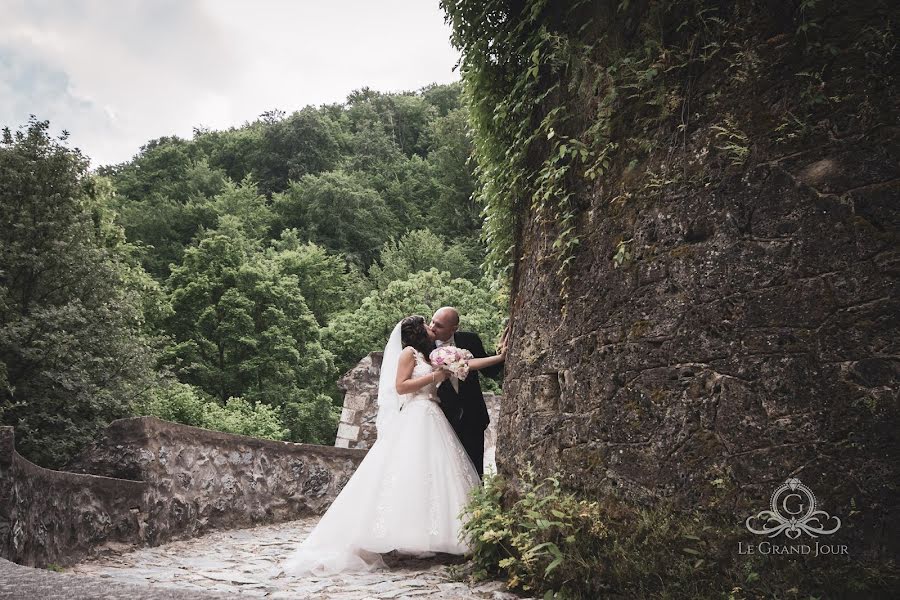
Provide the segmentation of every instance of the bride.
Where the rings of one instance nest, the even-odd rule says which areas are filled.
[[[406,554],[442,553],[463,554],[469,549],[460,538],[462,524],[460,514],[467,503],[469,491],[481,482],[474,466],[437,403],[436,386],[450,375],[446,370],[434,370],[427,358],[434,345],[434,335],[421,316],[408,316],[396,325],[385,348],[378,391],[377,439],[351,478],[305,541],[282,564],[283,572],[294,575],[327,575],[345,571],[369,570],[385,566],[380,554],[395,551]],[[469,360],[469,367],[476,370],[501,362],[503,355]]]

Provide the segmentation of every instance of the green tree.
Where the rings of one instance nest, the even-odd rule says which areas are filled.
[[[239,185],[228,181],[221,192],[212,198],[198,198],[188,204],[188,212],[193,216],[192,222],[199,224],[212,224],[220,226],[223,218],[232,219],[242,231],[243,235],[254,240],[266,238],[275,216],[268,205],[264,196],[259,193],[251,177],[247,176]]]
[[[461,81],[449,84],[434,84],[424,87],[421,92],[423,99],[435,108],[439,117],[445,116],[452,110],[461,107],[463,103],[461,98],[463,89]]]
[[[410,94],[389,95],[390,103],[386,116],[388,120],[386,124],[395,142],[406,156],[418,155],[424,157],[427,150],[422,138],[428,124],[437,114],[436,109],[423,99],[420,95]]]
[[[0,413],[3,423],[16,428],[18,450],[31,459],[46,466],[59,466],[94,437],[110,420],[130,415],[133,402],[153,384],[155,355],[143,330],[141,290],[146,278],[130,260],[122,231],[113,224],[111,188],[101,180],[88,174],[86,158],[48,135],[49,123],[33,119],[15,134],[4,128],[0,149],[0,314],[0,362],[6,383],[0,390]]]
[[[209,199],[226,192],[234,187],[221,170],[211,168],[205,158],[192,158],[195,151],[185,141],[177,139],[145,146],[141,154],[131,164],[104,170],[113,180],[117,193],[116,212],[129,240],[140,245],[142,263],[149,272],[161,279],[168,275],[170,264],[180,262],[183,251],[201,227],[215,226],[215,213],[202,209]]]
[[[428,160],[436,187],[435,199],[429,207],[429,211],[432,222],[440,223],[443,233],[450,236],[464,236],[479,237],[482,221],[480,209],[474,199],[474,166],[470,158],[474,149],[469,133],[468,115],[465,108],[457,108],[430,123],[427,133],[429,148]]]
[[[195,129],[194,136],[194,141],[202,154],[208,157],[209,166],[222,170],[232,182],[240,182],[255,171],[253,160],[258,154],[258,150],[263,144],[262,140],[263,122],[257,122],[238,128],[231,128],[227,130],[217,131]]]
[[[205,158],[190,141],[173,136],[152,140],[142,147],[139,153],[132,161],[119,165],[100,168],[99,174],[113,177],[118,193],[124,198],[131,200],[139,200],[155,195],[164,196],[182,204],[196,196],[211,196],[221,191],[225,178],[220,170],[210,168]]]
[[[308,175],[291,185],[287,192],[274,196],[274,208],[283,228],[296,228],[305,239],[323,246],[332,252],[345,253],[360,265],[368,265],[377,254],[378,249],[397,229],[397,223],[380,195],[353,175],[340,171]]]
[[[439,186],[428,161],[417,156],[411,158],[401,157],[392,167],[392,177],[375,176],[370,178],[372,185],[377,186],[398,223],[406,230],[419,229],[430,226],[439,229],[445,224],[435,218],[430,209],[435,204],[440,191]]]
[[[426,148],[420,139],[429,121],[437,115],[437,109],[419,94],[409,92],[386,94],[364,88],[348,95],[348,116],[354,131],[360,131],[367,127],[376,126],[383,131],[402,153],[409,157],[415,154],[425,156]]]
[[[311,107],[307,107],[282,120],[280,112],[275,111],[263,114],[263,124],[255,151],[252,156],[253,174],[259,182],[261,191],[268,196],[287,189],[290,181],[296,181],[307,175],[318,173],[336,168],[341,156],[341,129],[326,114]]]
[[[341,256],[327,253],[326,249],[311,242],[302,242],[297,229],[289,229],[282,232],[280,239],[272,242],[272,246],[268,251],[269,259],[275,262],[279,273],[296,276],[301,291],[310,309],[320,325],[324,326],[332,315],[348,307],[356,305],[369,290],[369,286],[360,272],[347,263]]]
[[[384,244],[377,263],[370,268],[369,275],[376,288],[385,289],[393,281],[405,279],[416,272],[434,269],[449,273],[452,278],[478,279],[477,267],[469,257],[464,246],[457,243],[448,245],[439,237],[428,229],[409,232],[398,240],[390,240]]]
[[[388,181],[398,176],[398,168],[404,161],[406,157],[391,136],[377,120],[366,120],[361,123],[356,130],[351,133],[348,141],[349,151],[347,156],[342,165],[345,170],[366,173],[371,179],[373,185],[381,190]],[[370,119],[378,119],[374,112],[367,113]]]
[[[131,162],[106,169],[119,191],[118,213],[130,240],[141,248],[144,267],[162,281],[169,273],[169,264],[179,264],[183,252],[202,228],[215,228],[219,217],[227,213],[252,218],[261,214],[247,177],[251,177],[263,198],[274,199],[277,218],[275,237],[285,228],[297,228],[302,239],[325,246],[330,252],[347,254],[358,266],[368,266],[388,237],[425,226],[455,239],[477,237],[480,225],[478,209],[471,200],[472,181],[465,113],[460,111],[460,85],[431,86],[417,93],[384,94],[365,88],[352,93],[345,104],[305,108],[286,117],[281,111],[270,111],[245,126],[224,131],[195,130],[193,141],[170,136],[149,142]],[[254,222],[248,231],[251,236],[266,237],[265,228]],[[248,199],[248,208],[232,201]]]
[[[297,277],[279,272],[278,263],[265,257],[256,242],[245,237],[237,220],[227,219],[221,229],[205,232],[196,245],[186,250],[183,264],[176,268],[167,282],[174,312],[165,325],[175,344],[167,351],[167,361],[181,380],[196,386],[224,406],[229,398],[239,397],[254,405],[262,403],[276,407],[285,417],[284,424],[293,431],[309,429],[308,424],[291,423],[287,417],[320,414],[314,410],[298,411],[296,405],[319,402],[318,395],[331,386],[335,374],[331,354],[322,347],[319,338],[319,328],[301,293]]]

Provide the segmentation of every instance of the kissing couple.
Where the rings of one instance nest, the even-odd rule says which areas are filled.
[[[437,310],[429,324],[419,315],[405,317],[394,328],[385,347],[378,389],[377,439],[338,496],[303,543],[281,565],[283,572],[293,575],[329,575],[345,571],[364,571],[385,567],[381,555],[392,551],[419,556],[436,553],[465,554],[470,548],[460,536],[463,524],[461,514],[469,500],[470,491],[479,484],[483,471],[484,432],[489,420],[477,373],[498,376],[505,358],[505,338],[498,355],[487,356],[480,338],[474,333],[458,331],[459,314],[452,306]],[[465,357],[463,368],[453,375],[448,369],[432,364],[431,355],[445,345],[448,352]]]

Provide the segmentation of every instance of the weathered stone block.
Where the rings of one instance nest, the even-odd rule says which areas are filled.
[[[342,410],[340,420],[343,423],[352,424],[356,424],[357,417],[358,411],[349,408],[345,406]]]
[[[337,435],[340,438],[351,440],[355,440],[359,433],[359,427],[357,426],[341,423],[338,428]]]

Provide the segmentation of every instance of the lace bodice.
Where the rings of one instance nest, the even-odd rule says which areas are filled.
[[[421,400],[437,401],[436,388],[436,384],[429,384],[408,395],[406,399],[406,403]],[[430,375],[433,369],[421,352],[414,350],[415,364],[412,374],[412,378],[416,378],[428,375]]]

